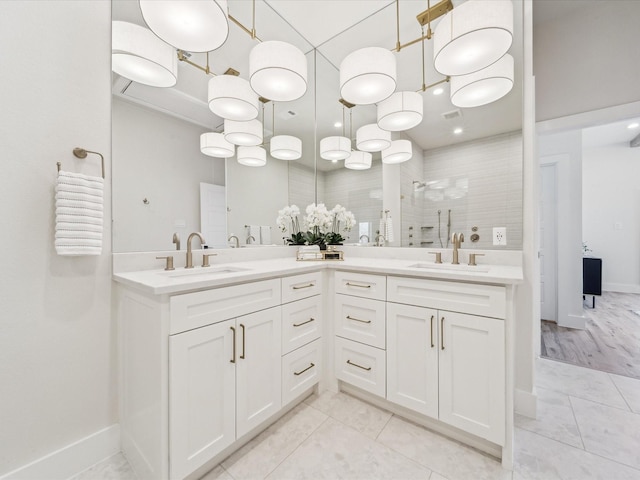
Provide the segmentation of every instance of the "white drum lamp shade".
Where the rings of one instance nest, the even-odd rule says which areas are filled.
[[[139,0],[140,8],[145,22],[156,35],[169,44],[177,48],[190,52],[207,52],[217,49],[226,41],[229,31],[226,0]]]
[[[356,139],[356,145],[357,149],[366,152],[374,152],[381,151],[387,148],[391,145],[391,132],[380,129],[377,124],[369,124],[361,127],[357,130]]]
[[[200,149],[203,154],[214,157],[221,158],[228,158],[233,156],[235,152],[235,146],[229,142],[225,140],[223,134],[214,132],[202,133],[200,137]]]
[[[224,121],[224,139],[235,145],[244,146],[256,146],[261,144],[263,140],[263,136],[262,123],[258,120],[252,120],[244,122],[240,122],[226,119]]]
[[[412,145],[410,141],[405,139],[400,139],[392,142],[390,147],[381,152],[382,162],[388,164],[395,164],[407,161],[412,158]]]
[[[440,20],[434,32],[434,67],[440,74],[453,76],[469,74],[485,68],[500,59],[508,50],[511,46],[513,37],[513,6],[511,0],[469,0],[455,8]]]
[[[396,59],[393,53],[386,49],[378,47],[368,47],[352,52],[340,63],[340,94],[344,100],[357,105],[365,105],[377,103],[388,98],[396,89]]]
[[[250,85],[258,95],[273,101],[293,101],[303,96],[307,89],[307,60],[304,54],[296,47],[288,43],[280,41],[265,41],[257,45],[251,50],[249,59],[250,73]]]
[[[409,91],[395,92],[387,99],[378,104],[377,109],[377,123],[380,128],[387,131],[400,131],[407,130],[416,126],[421,123],[423,116],[423,102],[422,95],[416,92]]]
[[[345,167],[349,169],[358,170],[363,170],[371,168],[372,158],[371,153],[356,150],[351,152],[351,154],[345,161]]]
[[[495,101],[501,98],[510,92],[513,86],[514,80],[514,58],[510,55],[506,53],[501,59],[490,66],[480,71],[467,75],[455,77],[451,77],[451,102],[458,107],[467,108],[481,106]]]
[[[149,30],[138,25],[120,21],[112,21],[112,70],[116,73],[135,82],[156,87],[171,87],[175,85],[177,80],[177,55],[173,48],[161,40]]]
[[[343,160],[349,157],[351,153],[351,142],[347,137],[339,136],[332,136],[321,139],[320,144],[320,157],[326,160]]]
[[[287,135],[279,135],[271,138],[270,145],[270,153],[272,157],[282,160],[298,160],[302,155],[302,143],[300,139],[296,137]]]
[[[242,146],[237,148],[237,159],[238,163],[246,166],[255,167],[260,167],[266,165],[267,162],[266,157],[266,151],[264,148],[255,146]]]
[[[208,85],[208,102],[210,110],[215,114],[223,118],[238,121],[248,121],[256,118],[259,112],[259,99],[255,92],[252,90],[248,81],[240,77],[232,75],[219,75],[210,79]]]

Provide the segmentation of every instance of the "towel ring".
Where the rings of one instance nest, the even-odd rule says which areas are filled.
[[[104,180],[105,176],[105,171],[104,158],[102,154],[94,151],[90,151],[80,147],[73,148],[73,154],[78,158],[82,159],[86,158],[88,153],[99,155],[101,159],[101,163],[102,177]],[[61,162],[57,162],[57,169],[59,173],[61,169]]]

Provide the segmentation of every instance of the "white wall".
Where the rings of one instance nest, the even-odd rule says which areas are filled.
[[[2,244],[4,252],[0,280],[0,475],[117,422],[116,333],[111,316],[110,163],[110,2],[38,1],[0,1],[0,41],[5,52],[0,57],[0,89],[3,93],[0,121],[0,147],[4,182],[0,209],[3,226]],[[71,152],[76,145],[105,155],[107,168],[103,253],[94,257],[59,257],[54,250],[54,186],[56,178],[56,161],[61,161],[65,169],[98,175],[100,160],[95,156],[76,161]]]
[[[640,100],[640,91],[637,84],[640,77],[640,29],[637,24],[640,13],[640,2],[625,0],[596,1],[592,0],[570,0],[570,3],[581,3],[580,7],[572,10],[570,15],[558,16],[547,22],[535,24],[534,43],[534,73],[536,77],[536,121],[546,120]]]
[[[583,149],[582,174],[583,239],[592,250],[592,255],[603,259],[603,289],[610,291],[640,293],[640,221],[640,186],[638,182],[640,175],[640,148],[631,148],[627,142],[620,144]]]
[[[200,137],[207,129],[166,114],[113,97],[112,111],[113,125],[113,172],[114,182],[113,211],[113,251],[118,252],[169,250],[174,248],[172,241],[174,231],[178,233],[184,250],[188,235],[194,231],[200,231],[200,182],[225,186],[225,160],[204,155],[200,151]],[[146,198],[148,203],[142,201]]]

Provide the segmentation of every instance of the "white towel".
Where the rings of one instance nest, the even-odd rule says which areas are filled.
[[[246,226],[247,230],[247,239],[246,243],[249,244],[249,243],[258,244],[260,243],[260,227],[258,226],[252,225],[250,226]],[[255,239],[250,242],[249,241],[249,236],[251,236]]]
[[[380,219],[379,228],[379,234],[385,236],[386,232],[386,222],[384,218],[382,218]]]
[[[271,240],[271,227],[269,226],[261,226],[260,229],[260,243],[264,245],[269,245],[272,243]]]
[[[392,219],[390,215],[388,215],[385,224],[385,236],[386,240],[390,243],[394,241],[393,230]]]
[[[56,250],[59,255],[100,255],[102,251],[103,217],[103,178],[61,171],[58,175],[56,187],[55,203],[56,207],[56,222],[55,245]]]

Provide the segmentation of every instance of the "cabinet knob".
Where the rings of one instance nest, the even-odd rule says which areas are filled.
[[[215,256],[218,254],[214,253],[210,253],[208,254],[203,254],[203,260],[202,267],[208,267],[210,266],[209,259],[210,256]]]
[[[157,256],[156,259],[166,259],[166,265],[164,270],[168,271],[173,270],[175,270],[173,260],[173,256]]]

